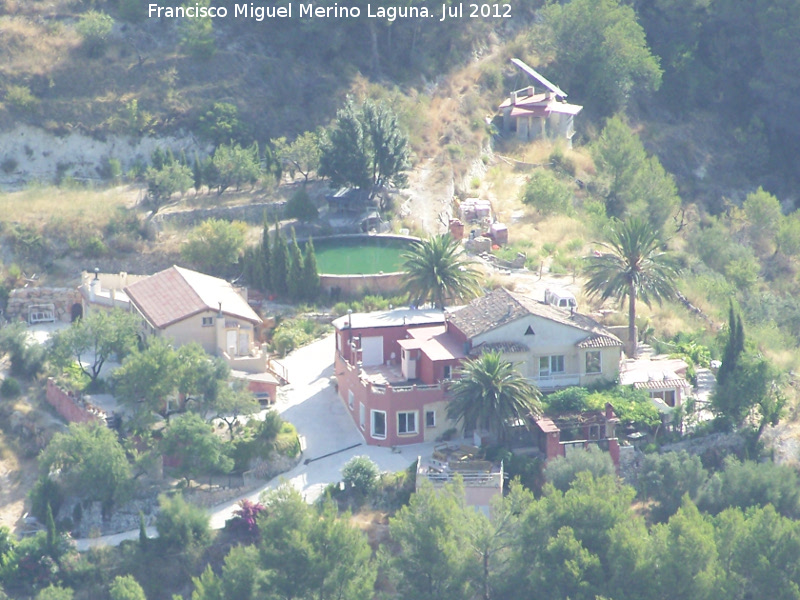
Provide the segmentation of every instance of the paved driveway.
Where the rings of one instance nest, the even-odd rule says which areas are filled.
[[[232,501],[216,506],[210,510],[211,526],[218,529],[224,527],[225,521],[231,517],[241,497],[257,501],[263,492],[276,487],[285,480],[302,492],[307,501],[311,502],[317,499],[327,484],[340,481],[342,467],[353,456],[366,455],[376,462],[382,471],[399,471],[408,467],[418,456],[432,454],[433,443],[405,446],[397,453],[388,448],[367,446],[360,432],[348,414],[343,402],[338,398],[330,381],[333,371],[334,339],[332,335],[296,351],[281,362],[287,367],[290,384],[281,390],[276,407],[285,420],[295,424],[304,446],[303,460],[298,466],[254,491]],[[126,539],[138,538],[138,530],[98,538],[77,540],[77,549],[82,550],[99,545],[115,545]],[[148,535],[156,536],[155,528],[148,528]]]

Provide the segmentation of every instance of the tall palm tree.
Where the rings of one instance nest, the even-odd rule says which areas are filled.
[[[430,301],[438,308],[444,308],[447,301],[467,300],[476,296],[480,290],[479,281],[479,274],[475,267],[475,263],[462,252],[459,241],[448,234],[442,234],[417,242],[404,256],[403,270],[407,273],[406,289],[414,303],[418,305]]]
[[[604,299],[615,298],[622,304],[627,297],[629,308],[628,333],[628,355],[635,358],[637,346],[635,331],[636,305],[638,297],[649,307],[654,299],[659,304],[676,296],[675,281],[679,272],[670,256],[661,250],[662,243],[655,228],[646,220],[639,218],[631,218],[611,228],[605,242],[600,245],[608,251],[588,257],[585,271],[588,276],[585,288],[589,295]]]
[[[511,362],[504,360],[499,352],[492,351],[481,354],[478,358],[464,362],[458,372],[460,377],[454,380],[450,386],[451,398],[447,408],[448,418],[462,424],[465,430],[484,428],[498,435],[499,440],[504,441],[510,421],[517,421],[540,411],[541,394],[537,387],[516,370]]]

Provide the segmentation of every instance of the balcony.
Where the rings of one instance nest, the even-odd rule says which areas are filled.
[[[562,373],[545,376],[534,377],[530,378],[537,386],[540,390],[547,391],[573,386],[576,386],[580,384],[580,374],[563,374]]]

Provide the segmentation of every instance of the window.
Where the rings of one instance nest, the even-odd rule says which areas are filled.
[[[586,368],[585,370],[586,374],[595,374],[601,372],[601,353],[598,349],[597,351],[586,351]]]
[[[417,434],[417,415],[416,411],[410,411],[406,412],[397,412],[397,420],[398,434],[401,435]]]
[[[354,407],[354,395],[352,391],[353,390],[348,390],[348,405],[351,411]]]
[[[436,414],[434,410],[429,410],[425,412],[425,424],[426,428],[436,428]]]
[[[371,410],[371,434],[373,438],[380,439],[386,439],[386,411]]]
[[[364,404],[360,402],[359,415],[359,421],[360,427],[363,431],[365,428],[365,408]]]
[[[452,375],[452,367],[449,365],[445,365],[443,368],[443,379],[448,380],[450,380]]]
[[[544,356],[539,358],[539,377],[547,377],[556,374],[564,373],[565,370],[564,365],[564,355],[556,355],[552,356]]]
[[[214,318],[212,317],[203,317],[202,320],[202,326],[204,327],[208,327],[213,326],[214,322]]]

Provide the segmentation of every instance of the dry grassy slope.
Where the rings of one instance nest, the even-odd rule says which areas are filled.
[[[15,107],[5,100],[0,108],[0,127],[6,128],[22,120],[62,133],[77,128],[101,136],[110,132],[128,132],[130,127],[126,106],[133,98],[138,101],[139,109],[153,117],[143,130],[162,132],[193,127],[200,112],[215,101],[231,102],[239,107],[242,120],[248,123],[255,140],[297,131],[325,121],[332,116],[349,82],[349,77],[336,77],[330,71],[307,64],[279,62],[265,55],[257,37],[238,32],[232,19],[218,27],[218,51],[210,60],[197,60],[179,52],[174,24],[148,19],[138,25],[116,24],[105,55],[100,58],[88,58],[73,27],[77,20],[72,1],[15,2],[15,10],[9,10],[10,1],[5,0],[6,14],[0,9],[0,87],[5,92],[10,84],[27,86],[40,102],[31,109]],[[326,93],[304,94],[303,90],[312,88]]]

